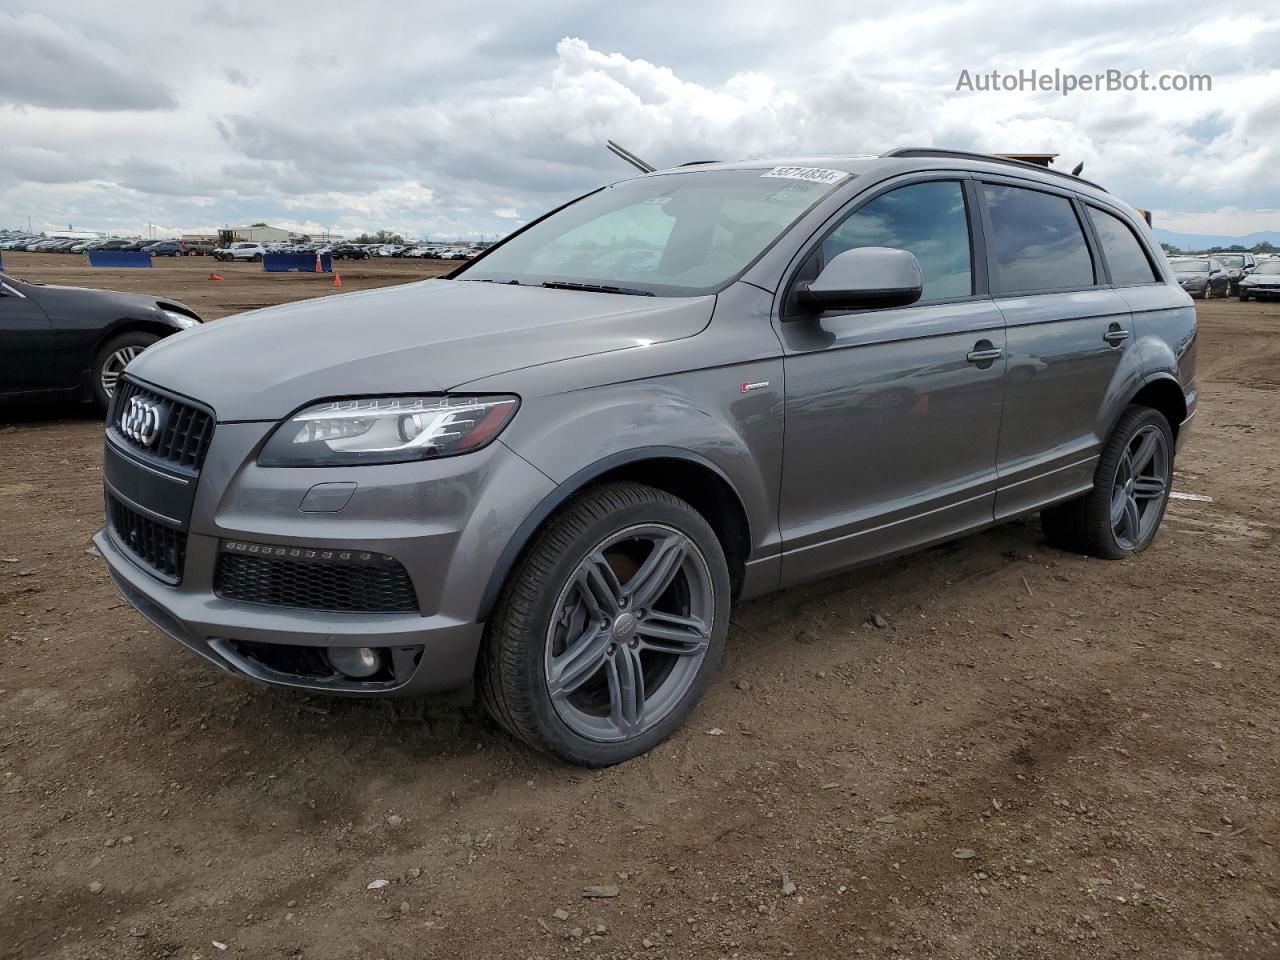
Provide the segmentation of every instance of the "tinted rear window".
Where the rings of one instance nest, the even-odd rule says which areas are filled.
[[[1089,205],[1088,213],[1101,245],[1103,255],[1110,270],[1112,283],[1119,285],[1128,285],[1149,283],[1158,279],[1138,239],[1128,225],[1118,217]]]
[[[1093,286],[1096,281],[1094,266],[1081,226],[1070,201],[1063,197],[1033,190],[994,184],[982,184],[994,236],[988,242],[995,291],[1004,293],[1064,290]]]

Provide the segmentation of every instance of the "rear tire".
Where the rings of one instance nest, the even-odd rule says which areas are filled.
[[[696,706],[721,657],[729,620],[730,580],[722,547],[705,519],[686,502],[655,488],[629,482],[600,485],[573,498],[545,527],[507,581],[483,643],[476,679],[482,701],[499,724],[530,746],[578,765],[597,767],[615,764],[650,750],[678,729]]]
[[[1046,509],[1041,514],[1042,529],[1049,544],[1060,549],[1107,559],[1120,559],[1144,550],[1153,542],[1166,509],[1173,478],[1174,442],[1171,426],[1163,414],[1152,408],[1135,404],[1125,410],[1104,447],[1095,470],[1094,489],[1081,498]]]
[[[119,377],[130,360],[160,339],[157,335],[142,331],[127,331],[111,338],[102,345],[95,356],[91,372],[93,400],[99,411],[105,415]]]

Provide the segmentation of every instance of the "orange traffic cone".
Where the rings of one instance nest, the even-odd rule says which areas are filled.
[[[224,279],[222,276],[215,273],[211,273],[208,278],[208,280],[213,281],[221,281]]]
[[[334,278],[334,288],[341,288],[342,284],[340,274],[335,273]]]
[[[317,250],[315,261],[314,272],[323,272],[323,267],[320,253]]]

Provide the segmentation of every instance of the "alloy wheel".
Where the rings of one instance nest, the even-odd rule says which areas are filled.
[[[661,722],[683,699],[696,680],[710,644],[714,621],[714,586],[709,564],[693,540],[675,528],[656,523],[631,526],[604,539],[577,564],[556,602],[545,645],[544,673],[552,704],[561,720],[579,735],[600,742],[616,742],[639,736]]]
[[[100,374],[100,379],[104,392],[108,398],[112,396],[120,376],[129,362],[142,352],[144,348],[140,346],[125,346],[111,353],[104,362]]]
[[[1123,550],[1135,550],[1149,540],[1160,520],[1164,502],[1171,483],[1171,459],[1165,435],[1156,425],[1148,424],[1134,433],[1120,459],[1112,489],[1110,521],[1117,544]]]

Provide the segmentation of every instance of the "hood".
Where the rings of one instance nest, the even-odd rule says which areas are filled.
[[[198,318],[194,310],[178,301],[149,295],[90,288],[24,282],[26,290],[51,317],[70,317],[83,320],[86,311],[105,316],[112,314],[135,317],[163,309],[169,309]]]
[[[130,364],[128,373],[213,406],[219,420],[279,420],[306,404],[329,397],[443,392],[477,379],[541,364],[693,336],[709,323],[715,300],[713,296],[683,299],[660,298],[433,279],[407,285],[296,302],[226,318],[156,344]]]

